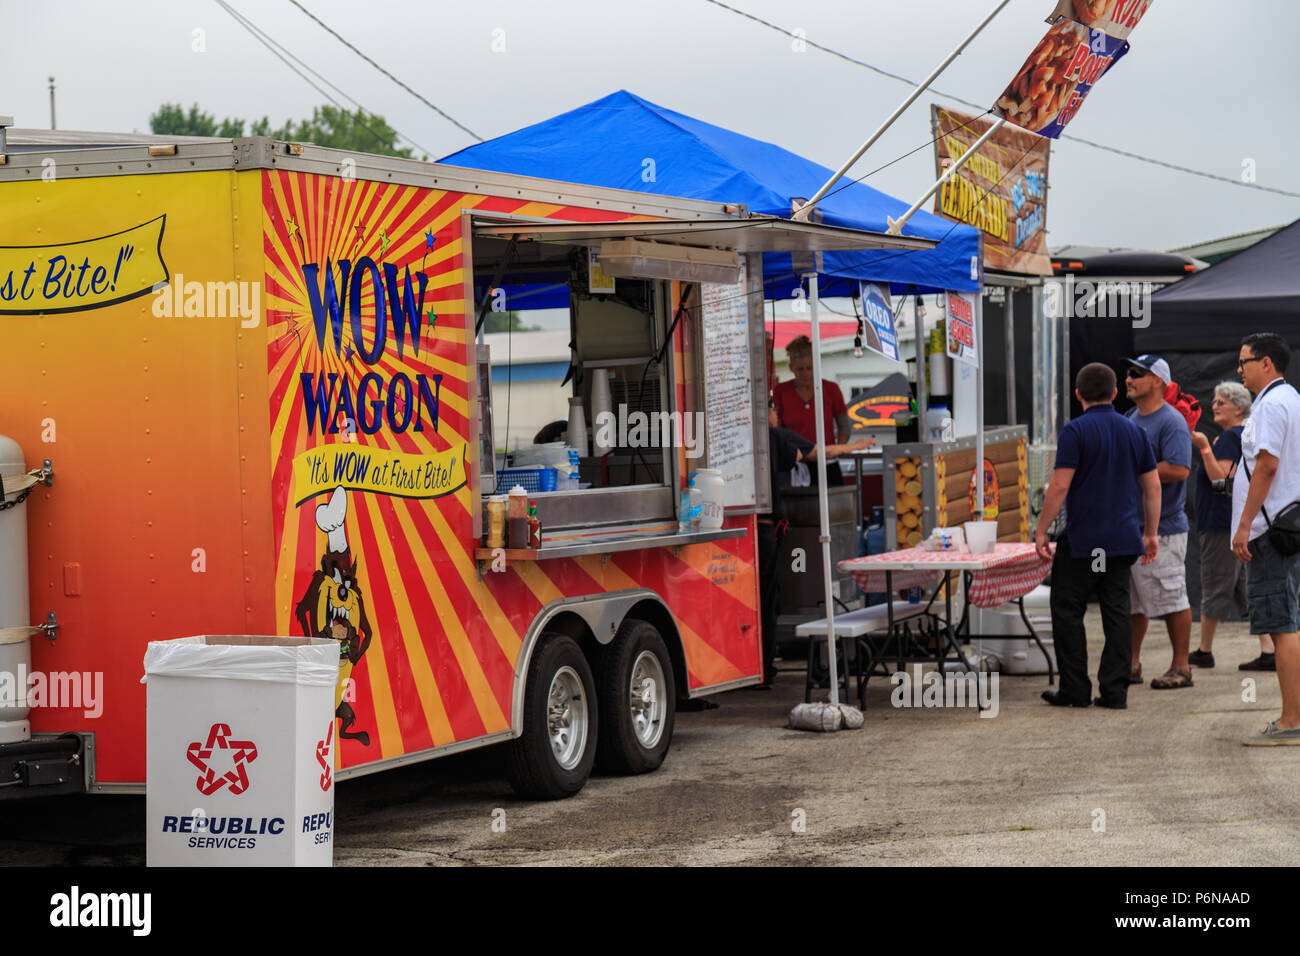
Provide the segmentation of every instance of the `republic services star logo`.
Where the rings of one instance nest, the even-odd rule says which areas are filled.
[[[257,758],[257,746],[251,741],[229,739],[232,732],[227,724],[214,723],[209,731],[206,743],[192,742],[187,749],[187,758],[202,774],[196,781],[196,788],[205,796],[211,796],[228,783],[232,794],[240,795],[250,787],[246,766]],[[219,761],[223,758],[232,763],[234,768],[220,775],[208,765],[215,751],[222,751]]]
[[[331,720],[327,734],[323,739],[317,742],[316,749],[316,759],[323,771],[319,780],[322,791],[328,791],[332,780],[332,761],[331,757],[333,742],[334,721]]]

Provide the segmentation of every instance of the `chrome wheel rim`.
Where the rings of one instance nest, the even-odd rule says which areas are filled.
[[[581,679],[573,668],[566,665],[558,670],[552,679],[548,694],[547,723],[552,752],[561,768],[571,771],[578,765],[586,749],[588,721],[588,707]]]
[[[666,715],[665,682],[664,672],[658,658],[652,651],[641,651],[632,668],[629,689],[629,707],[633,730],[640,745],[648,749],[655,747],[663,734]]]

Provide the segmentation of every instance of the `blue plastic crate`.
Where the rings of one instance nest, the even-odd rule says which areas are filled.
[[[511,468],[497,471],[497,493],[508,493],[510,489],[516,485],[521,485],[530,493],[556,490],[557,472],[556,468]]]

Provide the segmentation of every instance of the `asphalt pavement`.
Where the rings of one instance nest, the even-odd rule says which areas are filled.
[[[488,865],[791,864],[1272,866],[1300,862],[1300,748],[1244,748],[1240,739],[1277,717],[1280,698],[1274,673],[1241,673],[1236,666],[1259,652],[1244,624],[1227,624],[1215,642],[1216,670],[1194,669],[1194,688],[1165,691],[1133,686],[1127,711],[1049,707],[1039,699],[1046,676],[1006,676],[998,682],[997,716],[982,719],[974,708],[893,707],[888,680],[872,679],[862,729],[825,734],[789,730],[786,717],[803,696],[802,671],[784,670],[773,691],[738,691],[716,696],[717,709],[679,714],[671,752],[658,772],[632,777],[594,777],[577,797],[553,803],[515,798],[500,771],[500,751],[490,748],[339,783],[336,797],[336,865]],[[61,863],[127,865],[143,863],[144,797],[88,796],[6,804],[0,814],[0,863],[37,865]],[[1157,677],[1169,664],[1169,645],[1161,623],[1154,625],[1143,651],[1144,674]],[[1090,660],[1094,674],[1102,636],[1096,612],[1089,614]]]

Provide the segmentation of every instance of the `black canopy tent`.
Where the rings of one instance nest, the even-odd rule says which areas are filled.
[[[1152,315],[1149,327],[1134,330],[1134,348],[1140,353],[1154,353],[1167,358],[1174,378],[1184,390],[1199,398],[1206,412],[1201,423],[1208,433],[1216,433],[1208,407],[1215,386],[1225,380],[1238,381],[1236,358],[1243,335],[1267,331],[1279,333],[1296,349],[1300,351],[1300,219],[1268,238],[1172,286],[1160,290],[1152,297]],[[1293,364],[1286,377],[1293,383],[1300,381],[1300,364]]]
[[[1300,353],[1300,219],[1259,243],[1155,293],[1149,326],[1133,330],[1133,354],[1152,353],[1165,358],[1179,387],[1201,400],[1203,414],[1198,427],[1213,440],[1220,431],[1213,421],[1211,402],[1215,386],[1224,381],[1241,381],[1235,367],[1242,337],[1253,332],[1277,332]],[[1194,610],[1199,610],[1200,578],[1193,503],[1194,483],[1189,480],[1188,511],[1193,526],[1187,554],[1187,583]],[[1300,381],[1300,356],[1288,370],[1287,377],[1292,383]]]
[[[1142,352],[1204,352],[1228,349],[1235,356],[1242,335],[1257,331],[1275,331],[1294,342],[1300,329],[1300,219],[1264,240],[1154,295],[1152,323],[1146,328],[1135,330],[1135,344]]]

